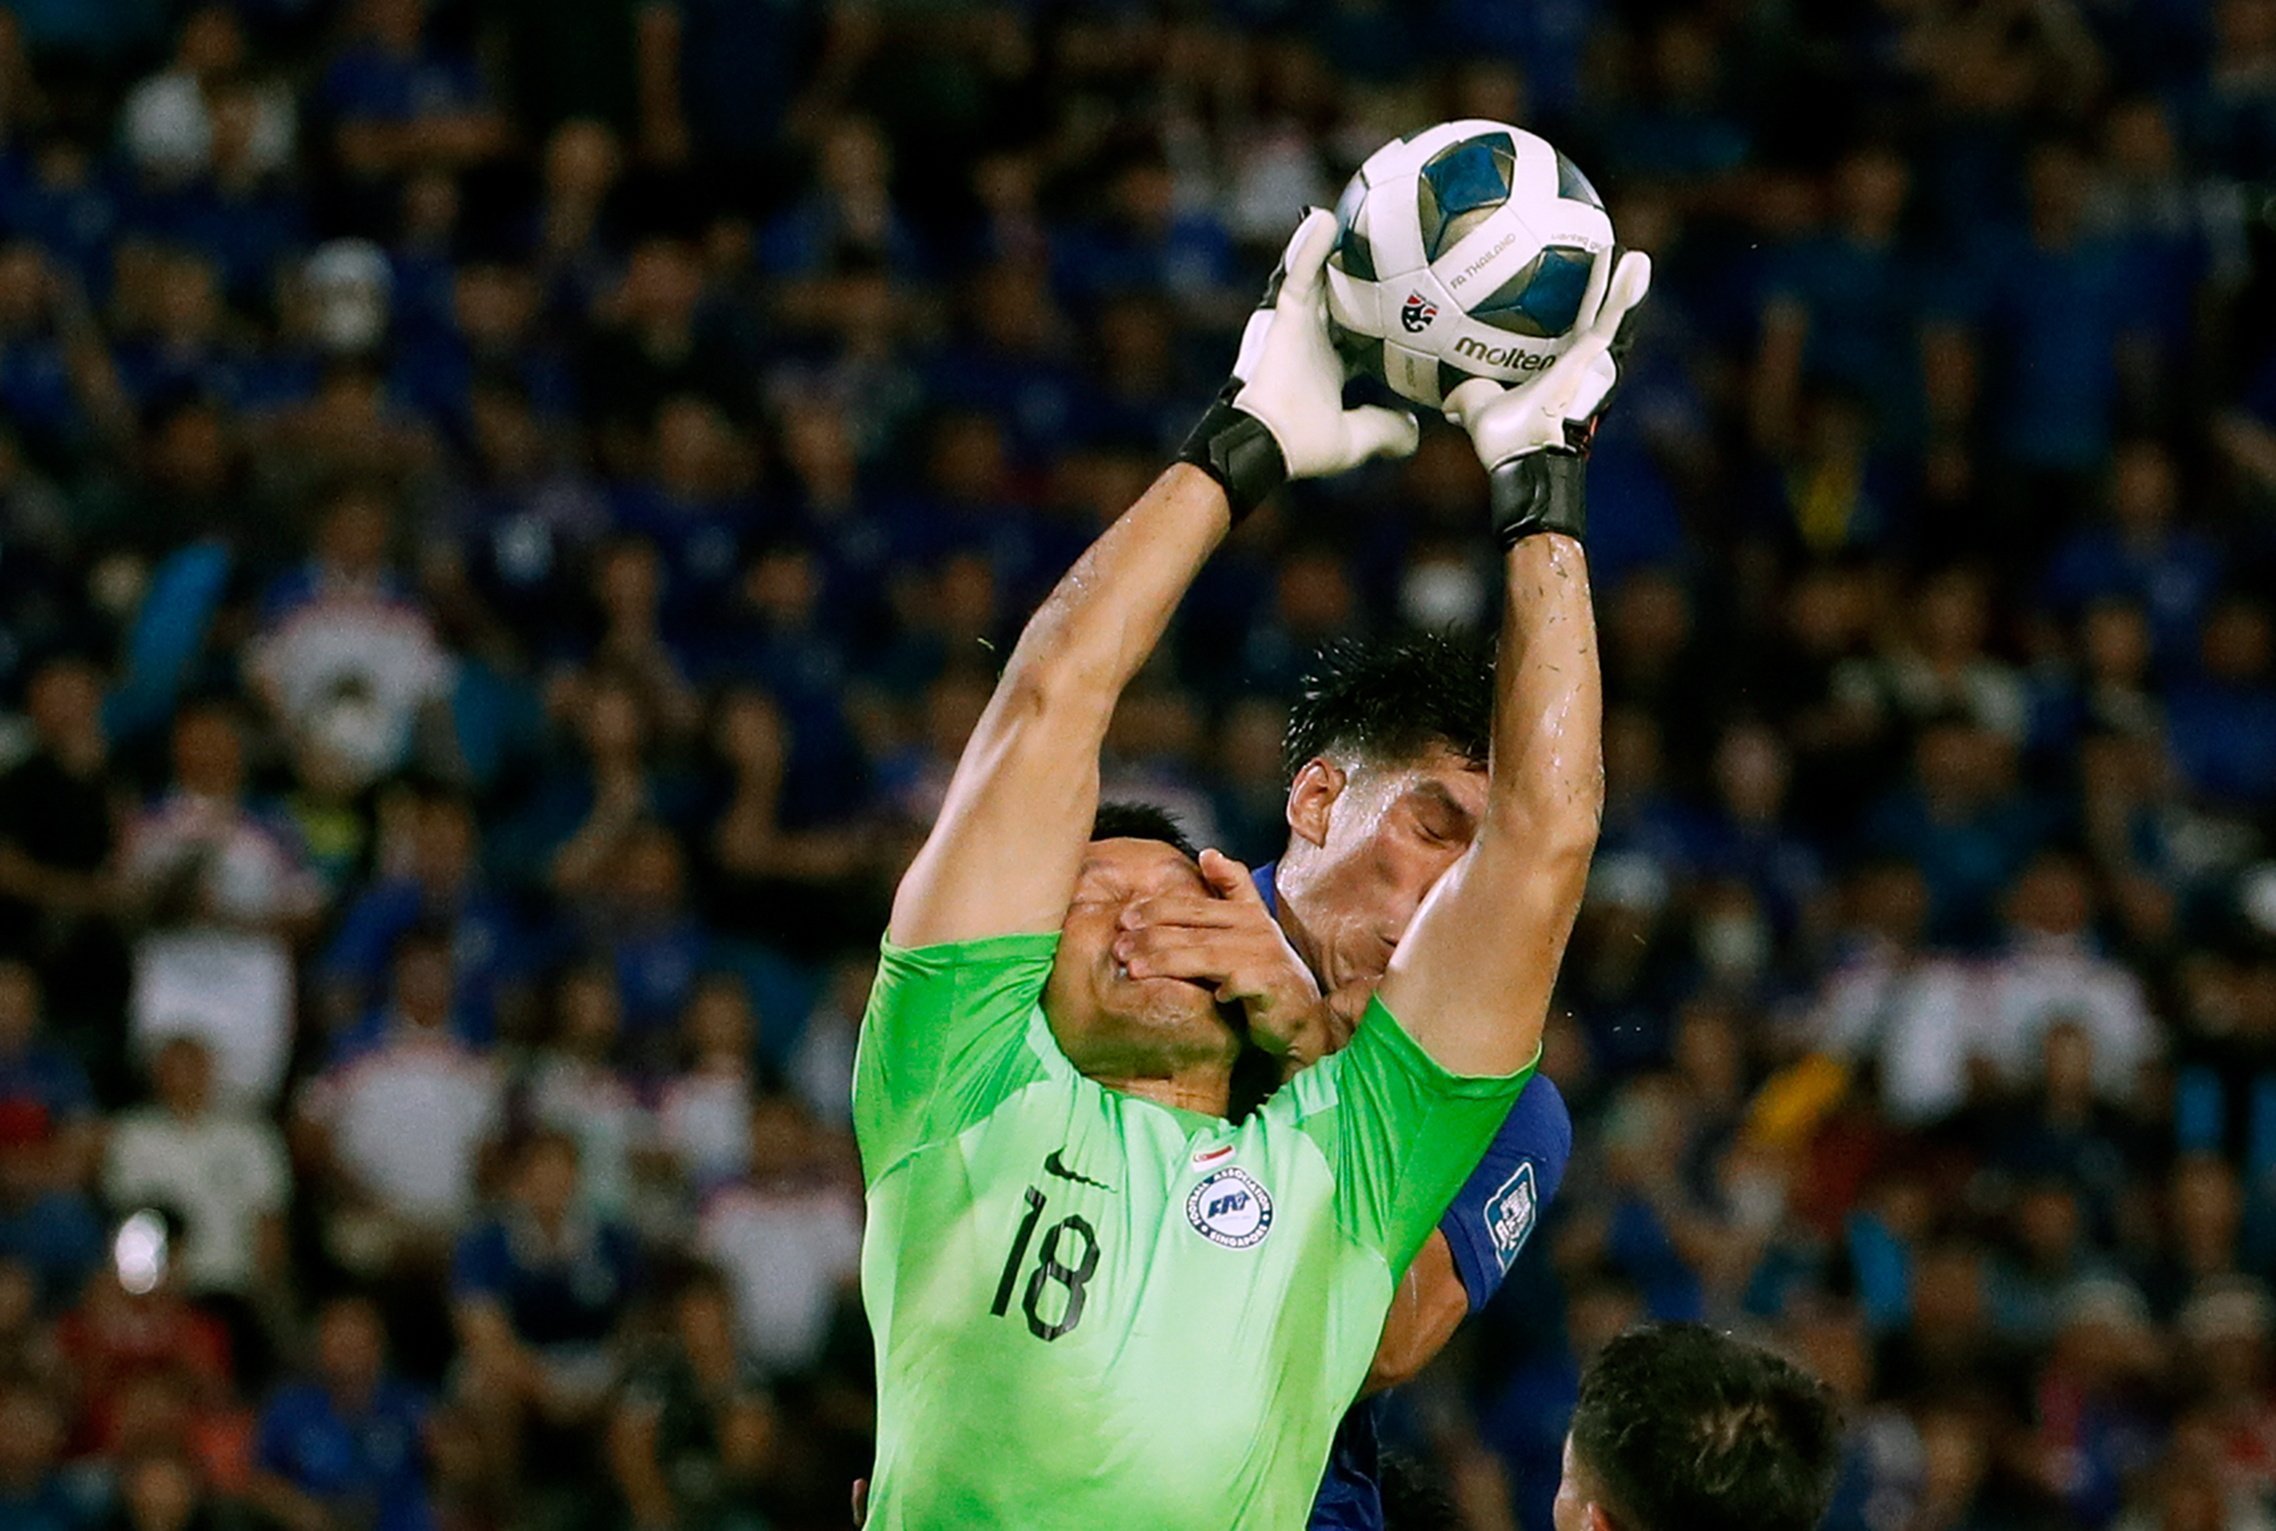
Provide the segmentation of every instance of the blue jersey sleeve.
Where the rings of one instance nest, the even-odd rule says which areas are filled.
[[[1512,1107],[1481,1162],[1458,1193],[1439,1224],[1468,1297],[1471,1314],[1477,1313],[1494,1296],[1560,1185],[1572,1147],[1572,1120],[1556,1084],[1536,1073]]]

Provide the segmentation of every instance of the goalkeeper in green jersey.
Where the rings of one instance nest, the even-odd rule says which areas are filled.
[[[1029,623],[961,760],[937,823],[899,888],[860,1042],[853,1107],[869,1203],[862,1286],[877,1349],[879,1420],[868,1525],[901,1528],[1301,1528],[1339,1419],[1364,1380],[1394,1288],[1530,1076],[1555,975],[1585,881],[1601,804],[1599,683],[1582,532],[1580,430],[1610,387],[1609,339],[1649,280],[1643,257],[1599,258],[1566,356],[1517,389],[1472,383],[1449,403],[1488,469],[1507,578],[1487,794],[1480,829],[1414,920],[1350,1046],[1305,1071],[1238,1125],[1227,1119],[1232,1068],[1246,1045],[1286,1053],[1319,1017],[1221,1001],[1216,988],[1180,979],[1132,977],[1113,955],[1122,914],[1145,898],[1208,890],[1193,851],[1158,814],[1100,812],[1098,754],[1119,694],[1148,658],[1197,570],[1234,523],[1284,478],[1322,475],[1414,448],[1415,422],[1388,410],[1342,408],[1342,371],[1326,332],[1321,273],[1334,220],[1316,211],[1299,228],[1228,385],[1175,464],[1085,553]]]

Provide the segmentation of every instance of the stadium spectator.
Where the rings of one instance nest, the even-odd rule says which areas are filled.
[[[422,541],[421,575],[434,596],[439,619],[472,637],[467,645],[487,679],[499,665],[509,673],[564,642],[562,604],[585,552],[606,525],[607,507],[600,489],[572,471],[547,420],[537,414],[532,400],[510,381],[484,375],[470,384],[462,459],[440,492]],[[484,749],[461,719],[459,743],[470,770],[486,780],[476,761],[495,769],[494,750]]]
[[[699,852],[698,872],[705,901],[718,911],[720,934],[794,946],[837,946],[855,929],[874,923],[874,904],[863,875],[874,872],[878,846],[866,826],[840,817],[861,784],[827,780],[846,760],[846,728],[835,697],[811,696],[802,703],[797,723],[762,690],[746,686],[725,693],[714,710],[711,747],[727,780],[715,795],[723,798]],[[835,683],[836,660],[817,656],[816,670],[799,678],[818,693]]]
[[[56,1182],[48,1113],[38,1102],[23,1098],[0,1107],[0,1260],[19,1264],[31,1278],[43,1307],[52,1310],[71,1301],[103,1257],[103,1234],[97,1210],[77,1184]]]
[[[687,859],[678,836],[668,826],[643,821],[632,826],[622,838],[600,884],[589,893],[579,909],[587,942],[606,956],[616,970],[623,998],[627,1030],[635,1051],[652,1050],[692,996],[710,955],[711,939],[689,898]]]
[[[797,1375],[819,1360],[839,1306],[857,1276],[860,1251],[860,1217],[841,1162],[836,1162],[803,1106],[786,1096],[762,1096],[751,1108],[749,1161],[744,1176],[718,1188],[706,1199],[698,1235],[698,1248],[719,1267],[733,1293],[742,1351],[770,1376]]]
[[[358,0],[350,44],[331,59],[315,95],[331,135],[330,149],[343,171],[360,182],[389,180],[428,165],[457,169],[481,162],[502,148],[507,127],[489,102],[489,90],[474,59],[436,41],[430,31],[427,0]]]
[[[644,1193],[656,1152],[657,1113],[631,1073],[616,1062],[622,1034],[621,1002],[614,974],[605,964],[587,963],[568,971],[555,990],[549,1035],[530,1062],[521,1084],[523,1109],[535,1125],[573,1137],[578,1146],[584,1208],[601,1219],[645,1221],[658,1210]]]
[[[1960,1026],[1966,974],[1954,960],[1923,948],[1928,893],[1918,870],[1892,858],[1853,874],[1845,891],[1848,907],[1838,961],[1827,975],[1807,1024],[1813,1044],[1825,1052],[1871,1067],[1882,1105],[1899,1123],[1918,1123],[1951,1113],[1967,1099],[1970,1061],[1980,1050]]]
[[[2080,528],[2057,550],[2048,570],[2049,593],[2059,613],[2074,611],[2098,600],[2125,600],[2139,605],[2150,619],[2160,660],[2170,666],[2184,659],[2193,645],[2201,618],[2220,580],[2220,553],[2212,539],[2179,522],[2181,489],[2171,452],[2155,438],[2126,441],[2112,456],[2108,523]]]
[[[0,1508],[7,1512],[10,1524],[24,1527],[26,1531],[84,1531],[90,1517],[70,1492],[61,1467],[65,1423],[58,1399],[40,1384],[25,1378],[0,1379]]]
[[[537,784],[504,832],[499,854],[513,872],[568,899],[587,901],[609,886],[617,864],[643,824],[676,824],[692,807],[692,789],[683,776],[656,763],[655,723],[637,686],[605,673],[566,679],[561,705],[569,714],[582,760],[557,762]]]
[[[2165,1238],[2149,1270],[2150,1290],[2162,1314],[2176,1318],[2194,1299],[2247,1274],[2248,1259],[2244,1241],[2246,1198],[2233,1165],[2215,1156],[2192,1153],[2174,1165],[2163,1189],[2168,1219]]]
[[[235,1352],[248,1359],[265,1351],[266,1324],[283,1311],[291,1292],[285,1222],[293,1182],[284,1144],[273,1122],[217,1102],[212,1051],[196,1036],[182,1035],[162,1043],[151,1062],[152,1102],[119,1115],[105,1146],[102,1192],[108,1204],[116,1208],[163,1207],[181,1219],[182,1244],[177,1257],[184,1291],[230,1324]]]
[[[1698,873],[1742,883],[1759,906],[1776,942],[1788,942],[1817,921],[1824,880],[1820,857],[1807,841],[1786,827],[1787,799],[1791,768],[1787,749],[1772,729],[1754,724],[1733,726],[1719,740],[1713,760],[1714,800],[1710,811],[1687,836],[1691,843],[1684,860]]]
[[[663,1082],[656,1096],[657,1144],[669,1152],[684,1183],[700,1191],[743,1173],[751,1153],[750,1104],[760,1078],[755,1066],[757,1022],[746,983],[731,973],[714,973],[696,984],[679,1026],[680,1068]]]
[[[2095,1047],[2091,1033],[2075,1019],[2056,1014],[2042,1028],[2019,1092],[1998,1101],[1981,1118],[1977,1140],[1987,1171],[2010,1176],[2047,1176],[2081,1197],[2089,1228],[2099,1243],[2114,1234],[2129,1190],[2129,1177],[2157,1157],[2153,1137],[2136,1111],[2142,1092],[2137,1078],[2116,1104],[2098,1094]]]
[[[44,980],[49,1006],[65,1018],[74,1037],[94,1046],[94,1057],[109,1062],[99,1040],[114,1029],[124,1006],[124,949],[113,919],[112,877],[120,839],[117,775],[102,720],[102,677],[95,665],[67,656],[49,661],[34,672],[26,684],[26,709],[39,740],[34,750],[0,777],[0,924],[7,953],[34,962]]]
[[[522,944],[527,936],[516,910],[483,878],[478,827],[471,803],[446,791],[421,795],[410,805],[401,866],[391,875],[378,876],[344,909],[322,962],[326,1019],[334,1029],[364,1018],[383,990],[396,943],[411,930],[425,928],[447,931],[460,985],[453,1007],[472,1037],[483,1041],[496,1034],[499,1014],[523,1008],[522,978],[529,966]]]
[[[452,1310],[464,1365],[460,1397],[499,1460],[530,1476],[534,1454],[576,1439],[597,1421],[622,1371],[617,1335],[639,1277],[635,1240],[623,1225],[597,1221],[578,1207],[579,1162],[574,1138],[541,1130],[528,1138],[516,1155],[501,1211],[461,1237],[451,1268]],[[554,1491],[585,1476],[557,1470],[531,1475],[532,1484]]]
[[[2023,790],[2019,778],[2016,739],[1963,714],[1948,714],[1926,722],[1911,745],[1909,777],[1883,799],[1869,816],[1865,832],[1878,851],[1915,857],[1928,886],[1930,932],[1942,942],[1963,948],[1981,946],[1990,939],[1999,894],[2035,851],[2046,831],[2046,810]]]
[[[1764,312],[1751,386],[1750,421],[1758,440],[1782,455],[1799,445],[1804,382],[1859,394],[1864,416],[1889,439],[1916,438],[1925,424],[1921,389],[1919,305],[1928,276],[1918,252],[1901,238],[1913,175],[1902,155],[1870,143],[1845,154],[1832,179],[1834,214],[1831,225],[1783,253]]]
[[[426,615],[389,564],[396,519],[383,493],[369,486],[356,486],[332,500],[323,513],[308,565],[273,584],[264,602],[264,623],[250,654],[255,684],[289,737],[319,739],[355,767],[359,785],[394,769],[412,752],[421,715],[447,695],[449,668]]]
[[[415,1390],[389,1373],[381,1314],[368,1300],[351,1296],[329,1299],[314,1317],[313,1365],[305,1379],[283,1384],[267,1401],[256,1429],[246,1498],[265,1515],[296,1531],[352,1523],[380,1531],[429,1531],[436,1524],[422,1469],[427,1453],[428,1409]]]
[[[624,263],[618,284],[594,303],[595,324],[580,364],[585,413],[600,432],[606,466],[622,474],[644,459],[663,403],[675,397],[707,402],[733,419],[748,409],[751,368],[744,341],[720,312],[704,309],[705,278],[697,252],[683,239],[653,234],[635,246]]]
[[[1848,683],[1857,688],[1859,701],[1874,710],[1897,739],[1906,739],[1924,725],[1938,718],[1962,718],[2005,738],[2020,739],[2027,723],[2026,698],[2021,680],[2011,668],[1986,652],[1990,637],[1990,584],[1981,570],[1953,567],[1928,578],[1912,594],[1907,622],[1909,641],[1886,658],[1858,667]]]
[[[2199,630],[2199,672],[2194,682],[2175,686],[2169,710],[2171,747],[2184,780],[2211,805],[2233,812],[2242,804],[2264,802],[2276,788],[2276,644],[2266,603],[2236,593],[2211,606]]]
[[[1967,1029],[1988,1048],[2008,1089],[2024,1084],[2043,1060],[2046,1032],[2065,1021],[2083,1029],[2098,1091],[2105,1099],[2124,1100],[2140,1088],[2144,1069],[2158,1058],[2157,1028],[2137,977],[2096,951],[2091,933],[2095,912],[2085,869],[2073,858],[2048,851],[2035,858],[2015,879],[2007,896],[2008,935],[2004,951],[1990,962],[1980,978],[1986,988],[1983,1016]]]
[[[36,1271],[19,1258],[0,1256],[0,1366],[8,1376],[47,1381],[58,1380],[59,1364],[52,1330],[43,1307]]]
[[[188,1452],[160,1447],[142,1449],[124,1455],[116,1490],[117,1507],[103,1524],[106,1531],[224,1531],[232,1522],[233,1504],[215,1489],[203,1464]]]
[[[615,1485],[635,1527],[736,1522],[739,1516],[764,1515],[779,1446],[775,1410],[761,1375],[738,1349],[732,1300],[718,1277],[701,1271],[683,1281],[671,1299],[668,1329],[631,1367],[607,1426],[607,1455]]]
[[[874,959],[864,956],[845,959],[834,969],[812,1009],[808,1013],[785,1072],[791,1086],[816,1121],[833,1132],[850,1124],[850,1093],[860,1021],[874,978]]]
[[[181,21],[169,66],[138,83],[121,104],[121,136],[126,152],[147,177],[162,184],[186,181],[211,167],[214,157],[216,98],[247,65],[247,44],[238,15],[226,5],[198,5]],[[260,91],[252,150],[253,165],[264,174],[284,168],[295,149],[294,103],[287,91],[271,86]]]
[[[116,1451],[135,1445],[135,1437],[148,1429],[154,1395],[160,1411],[173,1413],[185,1433],[215,1431],[232,1405],[237,1372],[226,1328],[188,1299],[184,1273],[171,1248],[179,1220],[148,1209],[130,1213],[121,1223],[113,1243],[113,1259],[87,1283],[84,1297],[57,1321],[57,1343],[74,1381],[76,1422],[71,1439],[85,1450]]]
[[[183,712],[173,729],[173,787],[134,820],[126,833],[123,866],[145,928],[135,943],[132,1022],[135,1044],[146,1056],[164,1038],[185,1033],[202,1037],[212,1050],[223,1095],[230,1101],[264,1105],[275,1101],[286,1077],[297,1017],[294,945],[316,924],[321,896],[295,834],[249,805],[242,725],[230,708],[202,703]]]
[[[19,238],[0,246],[0,358],[7,362],[7,377],[0,390],[14,432],[35,463],[69,463],[123,423],[123,403],[99,333],[93,326],[75,273],[59,269],[54,257],[35,243]]]
[[[93,1171],[100,1130],[95,1098],[86,1074],[72,1050],[45,1034],[42,992],[33,970],[21,961],[0,959],[0,1108],[26,1124],[37,1124],[48,1143],[44,1179],[57,1187],[71,1189],[86,1186]]]
[[[416,929],[397,942],[391,1004],[374,1030],[339,1049],[334,1063],[303,1086],[297,1103],[302,1139],[300,1156],[324,1188],[331,1256],[353,1271],[374,1274],[436,1258],[476,1208],[476,1179],[482,1151],[504,1124],[504,1082],[492,1057],[468,1045],[454,1030],[455,977],[447,937]]]
[[[2158,1430],[2153,1420],[2156,1349],[2146,1310],[2138,1294],[2122,1282],[2090,1279],[2075,1286],[2065,1301],[2048,1356],[2031,1383],[2035,1431],[2030,1447],[2040,1477],[2077,1524],[2107,1525],[2123,1507],[2126,1482],[2144,1471],[2153,1461]]]

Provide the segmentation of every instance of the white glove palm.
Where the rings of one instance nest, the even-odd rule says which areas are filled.
[[[1417,449],[1420,427],[1410,414],[1373,406],[1343,407],[1344,367],[1329,338],[1323,270],[1337,233],[1334,214],[1313,208],[1300,223],[1287,247],[1267,305],[1258,309],[1248,323],[1232,375],[1240,386],[1229,402],[1265,425],[1280,449],[1291,480],[1338,474],[1374,456],[1405,457]]]
[[[1575,321],[1574,340],[1553,364],[1536,377],[1512,387],[1477,378],[1458,386],[1447,396],[1444,412],[1469,434],[1479,459],[1489,469],[1530,452],[1571,447],[1568,422],[1579,427],[1601,408],[1617,380],[1617,368],[1608,352],[1623,320],[1648,292],[1652,267],[1647,255],[1631,251],[1619,256],[1616,266],[1609,252],[1597,256]]]

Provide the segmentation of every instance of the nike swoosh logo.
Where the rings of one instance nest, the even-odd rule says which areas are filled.
[[[1060,1150],[1055,1149],[1044,1159],[1043,1168],[1048,1175],[1111,1192],[1114,1188],[1109,1184],[1067,1168],[1061,1161]]]

